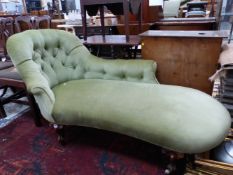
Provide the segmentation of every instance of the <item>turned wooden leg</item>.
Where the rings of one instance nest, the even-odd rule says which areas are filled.
[[[63,130],[65,130],[63,125],[53,124],[54,129],[55,127],[56,132],[58,135],[58,140],[60,144],[64,146],[65,144],[65,131]]]

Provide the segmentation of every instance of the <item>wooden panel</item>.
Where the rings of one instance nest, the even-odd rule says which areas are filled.
[[[142,37],[142,57],[145,59],[152,59],[156,61],[158,66],[157,71],[157,76],[160,83],[164,84],[177,85],[195,88],[205,92],[211,95],[212,89],[212,83],[208,79],[216,70],[217,66],[217,62],[219,57],[221,46],[222,38],[193,38],[189,37],[185,38],[177,37]]]
[[[169,18],[165,19],[162,19],[154,23],[151,27],[151,29],[156,30],[214,30],[216,26],[216,19],[214,18]]]
[[[212,30],[213,28],[214,27],[210,24],[199,24],[195,25],[160,25],[156,26],[156,28],[154,29],[159,30]]]
[[[143,25],[142,23],[142,28],[140,32],[140,29],[139,29],[137,24],[129,24],[129,34],[132,35],[137,35],[142,32],[149,30],[150,26],[149,23],[144,23]],[[116,28],[117,26],[117,30],[120,35],[124,35],[125,33],[124,26],[122,25],[117,25]]]
[[[154,22],[159,20],[159,19],[163,18],[163,11],[161,6],[149,6],[149,0],[143,0],[142,3],[142,22],[146,23],[150,22]],[[129,22],[132,23],[137,23],[138,19],[136,18],[138,17],[129,13]],[[124,17],[122,16],[118,16],[118,23],[120,24],[124,24]]]

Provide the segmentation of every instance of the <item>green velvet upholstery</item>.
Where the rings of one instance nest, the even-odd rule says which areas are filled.
[[[197,153],[206,151],[221,143],[224,139],[230,127],[231,120],[228,111],[218,102],[206,94],[194,89],[176,86],[162,85],[158,84],[155,75],[156,65],[153,61],[139,60],[107,60],[93,56],[89,52],[76,37],[69,33],[57,30],[48,29],[46,30],[28,31],[11,36],[7,43],[7,48],[8,52],[19,72],[26,84],[28,89],[34,96],[44,117],[50,122],[65,125],[75,125],[92,127],[121,133],[176,151],[183,153]]]

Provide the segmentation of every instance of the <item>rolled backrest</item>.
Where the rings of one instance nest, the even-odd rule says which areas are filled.
[[[77,37],[70,33],[61,30],[49,29],[43,29],[41,30],[30,30],[19,33],[12,36],[8,39],[7,45],[7,49],[12,60],[16,67],[23,66],[28,69],[38,69],[37,71],[41,73],[48,81],[50,88],[60,83],[74,79],[79,79],[83,77],[83,71],[82,61],[85,57],[85,55],[90,55],[89,51],[83,46],[81,42]],[[24,76],[22,72],[19,72],[23,78]],[[26,66],[28,65],[34,65],[32,66]]]

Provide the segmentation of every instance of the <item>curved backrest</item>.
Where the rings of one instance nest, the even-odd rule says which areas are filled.
[[[42,73],[44,77],[48,80],[50,87],[63,82],[74,79],[80,79],[83,75],[83,67],[81,62],[86,57],[90,55],[90,53],[82,44],[79,39],[72,34],[61,30],[49,29],[43,29],[39,30],[28,30],[17,34],[10,37],[7,43],[7,49],[10,54],[12,60],[16,67],[25,66],[25,69],[32,68]],[[32,66],[27,66],[29,64]]]
[[[36,16],[34,19],[35,25],[35,29],[43,29],[50,28],[51,22],[51,17],[48,15],[45,15],[41,16]]]
[[[27,30],[33,29],[33,20],[32,18],[34,17],[30,16],[17,16],[15,19],[15,28],[17,33],[20,32]]]
[[[117,59],[113,61],[100,58],[93,55],[88,50],[77,37],[70,33],[65,31],[53,29],[42,29],[38,30],[28,30],[14,35],[7,40],[7,48],[9,55],[16,66],[23,80],[29,72],[35,72],[43,76],[48,82],[48,84],[51,88],[58,84],[71,80],[86,79],[101,79],[122,80],[153,83],[157,82],[155,79],[155,65],[153,61],[133,60],[123,60]]]

